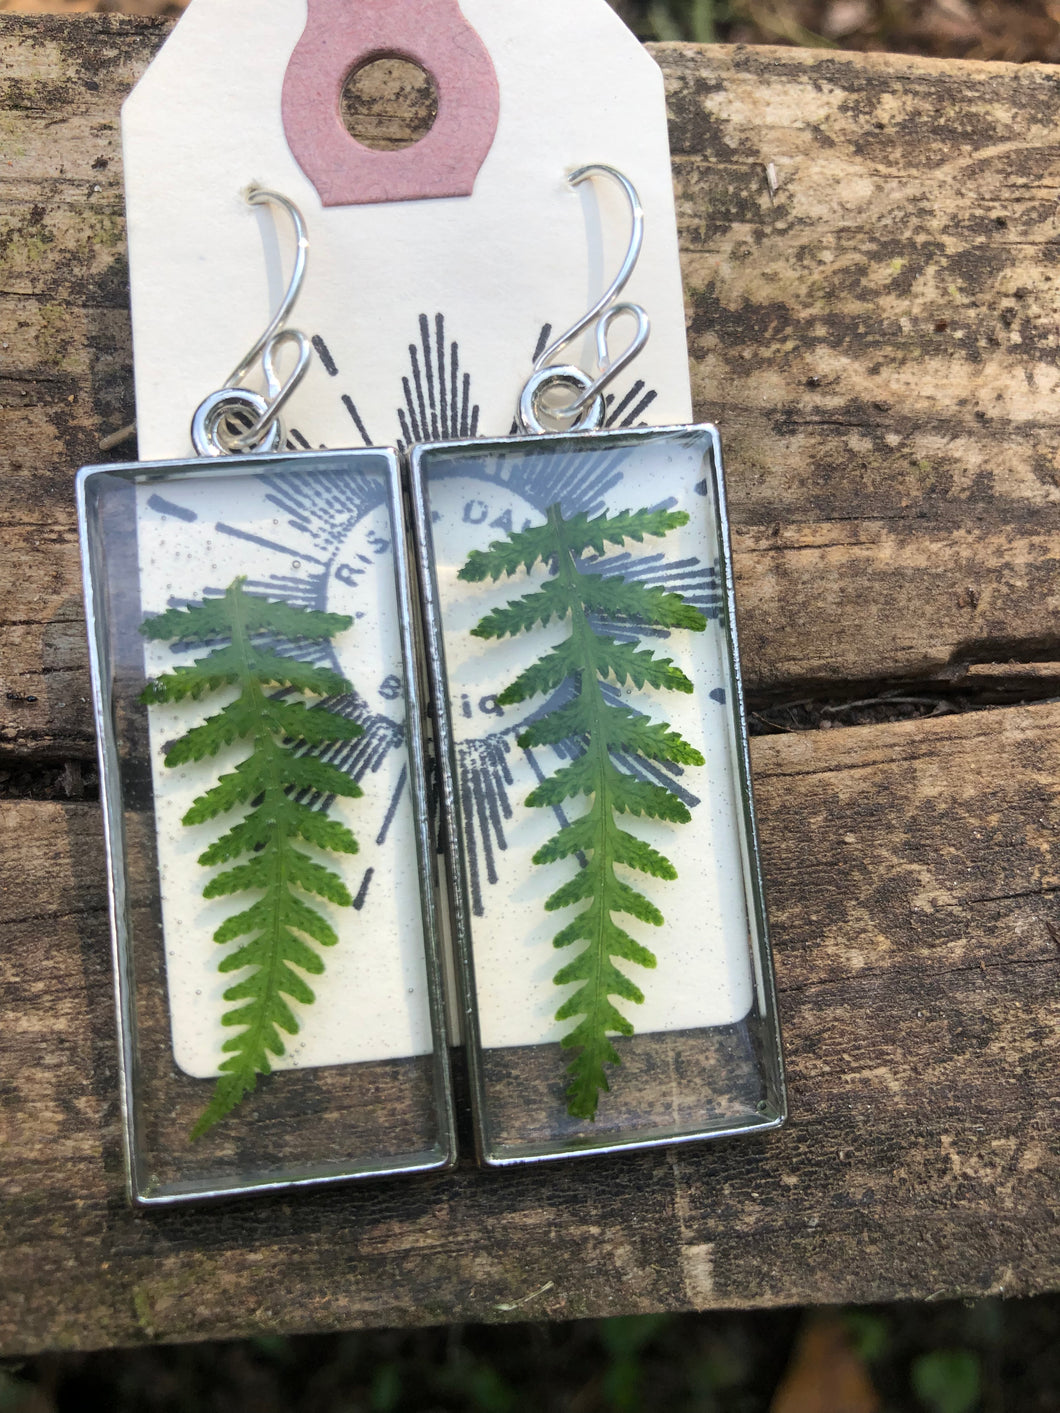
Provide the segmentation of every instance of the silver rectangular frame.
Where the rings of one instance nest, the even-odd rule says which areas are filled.
[[[758,1133],[781,1127],[788,1114],[781,1039],[753,795],[736,622],[735,598],[720,435],[712,423],[688,427],[653,427],[418,444],[410,450],[410,487],[428,668],[434,712],[435,747],[439,781],[438,793],[447,852],[448,897],[462,999],[462,1019],[468,1058],[476,1144],[480,1163],[501,1168],[585,1155],[630,1151]],[[742,847],[748,896],[755,1001],[768,1091],[755,1118],[731,1124],[715,1124],[696,1131],[609,1140],[526,1145],[521,1151],[502,1150],[491,1144],[478,1010],[476,1000],[468,867],[457,780],[455,742],[448,693],[441,605],[434,563],[431,510],[423,460],[440,447],[482,457],[531,444],[543,450],[604,442],[611,447],[668,434],[702,432],[710,441],[710,463],[727,619],[726,649],[735,694],[732,708],[736,740],[736,772],[742,809]]]
[[[76,491],[94,715],[96,725],[108,877],[107,881],[119,1049],[119,1080],[128,1199],[136,1208],[152,1209],[260,1192],[276,1192],[361,1179],[444,1171],[456,1163],[456,1126],[450,1070],[440,949],[434,842],[430,822],[424,728],[426,712],[418,672],[415,599],[399,457],[392,449],[359,450],[282,453],[82,467],[76,478]],[[167,480],[179,472],[190,476],[275,474],[309,469],[336,470],[348,466],[350,458],[369,455],[386,464],[389,513],[394,535],[394,562],[401,637],[410,782],[415,822],[418,879],[422,909],[429,1012],[433,1042],[433,1090],[439,1130],[440,1152],[398,1165],[377,1163],[341,1170],[308,1168],[284,1177],[268,1176],[255,1180],[228,1180],[156,1191],[143,1168],[139,1143],[137,1032],[128,911],[126,853],[106,645],[97,594],[100,575],[99,546],[93,537],[89,499],[93,481],[105,475],[134,483]]]

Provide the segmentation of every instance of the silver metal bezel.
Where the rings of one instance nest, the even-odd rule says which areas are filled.
[[[720,434],[712,423],[692,426],[646,427],[419,444],[410,450],[410,489],[433,710],[439,798],[444,835],[449,845],[446,858],[451,925],[459,971],[463,1033],[467,1051],[478,1160],[489,1167],[514,1167],[566,1158],[648,1149],[763,1132],[779,1128],[787,1119],[787,1101],[776,993],[753,795],[737,630],[731,543],[729,535]],[[513,1154],[491,1153],[486,1131],[487,1104],[482,1067],[482,1048],[476,1003],[466,854],[457,781],[455,743],[448,693],[441,606],[435,571],[429,499],[423,463],[433,450],[465,451],[479,458],[517,447],[570,449],[575,444],[633,442],[665,435],[698,431],[708,437],[727,619],[726,643],[734,695],[731,715],[735,736],[735,755],[741,805],[742,839],[749,916],[753,921],[754,992],[764,1039],[763,1065],[767,1072],[771,1098],[760,1119],[685,1133],[673,1137],[577,1142],[565,1147],[542,1145]]]
[[[456,1164],[456,1128],[448,1050],[433,837],[431,832],[424,736],[426,709],[417,669],[416,606],[399,457],[393,450],[375,449],[261,454],[83,467],[75,478],[93,707],[99,760],[119,1050],[119,1083],[127,1189],[130,1202],[138,1208],[152,1209],[256,1193],[325,1186],[360,1179],[444,1171]],[[399,1166],[383,1163],[340,1171],[298,1173],[290,1177],[193,1185],[187,1190],[154,1191],[142,1166],[138,1145],[136,1021],[126,894],[126,857],[119,781],[108,763],[116,750],[106,649],[97,590],[100,568],[91,531],[90,488],[96,479],[107,475],[134,482],[171,479],[176,475],[254,474],[304,470],[347,471],[351,460],[367,455],[386,462],[389,512],[394,535],[394,563],[402,648],[410,782],[413,803],[434,1061],[433,1080],[442,1151],[436,1159]]]

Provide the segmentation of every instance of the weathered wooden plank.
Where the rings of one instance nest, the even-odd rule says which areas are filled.
[[[286,1201],[253,1201],[211,1210],[137,1218],[123,1207],[101,837],[93,806],[17,802],[1,808],[0,1003],[5,1020],[1,1062],[0,1340],[7,1351],[237,1335],[252,1329],[309,1330],[441,1320],[551,1318],[636,1311],[1046,1290],[1060,1282],[1058,1119],[1060,1115],[1060,951],[1056,915],[1060,705],[1041,705],[902,724],[758,739],[754,756],[791,1083],[791,1127],[765,1139],[552,1166],[532,1173],[481,1174],[469,1168],[435,1181],[381,1183]]]
[[[1060,167],[1052,137],[1060,91],[1053,68],[986,66],[737,49],[716,58],[680,45],[659,50],[668,77],[696,395],[727,430],[748,677],[758,683],[926,672],[1012,648],[1035,651],[1055,639],[1059,460],[1054,402],[1057,384],[1055,200]]]
[[[780,50],[659,45],[656,51],[668,78],[697,413],[717,418],[727,439],[747,685],[772,690],[933,673],[954,663],[1034,655],[1057,645],[1060,464],[1056,444],[1058,245],[1053,224],[1060,168],[1053,141],[1060,116],[1060,87],[1054,69]],[[10,707],[0,693],[0,749],[28,756],[91,753],[70,488],[73,467],[100,458],[99,437],[129,420],[131,388],[117,119],[120,101],[167,33],[165,23],[114,17],[46,18],[0,18],[0,457],[0,540],[9,570],[0,589],[0,622],[20,625],[4,655],[2,687],[40,699]],[[42,563],[33,528],[46,521],[56,539]]]
[[[122,1206],[102,851],[95,808],[21,802],[3,807],[0,1098],[3,1185],[0,1336],[9,1350],[372,1324],[1046,1289],[1058,1283],[1057,1029],[1056,818],[1060,709],[1044,707],[756,742],[755,756],[792,1083],[793,1126],[766,1141],[560,1166],[529,1175],[457,1176],[142,1220]],[[699,410],[727,431],[749,685],[776,688],[931,672],[958,661],[1022,656],[1055,646],[1057,463],[1052,443],[1057,338],[1053,323],[1056,81],[1052,70],[665,46]],[[117,104],[163,38],[164,26],[109,19],[0,20],[0,523],[4,690],[38,702],[0,700],[0,749],[31,761],[91,752],[69,474],[130,411]]]
[[[94,752],[72,493],[72,472],[81,462],[98,460],[101,429],[113,429],[132,417],[131,363],[118,118],[119,101],[154,53],[165,31],[103,18],[72,26],[56,17],[0,17],[0,463],[0,535],[5,571],[0,582],[0,621],[4,626],[0,687],[0,751],[28,757],[89,757]]]

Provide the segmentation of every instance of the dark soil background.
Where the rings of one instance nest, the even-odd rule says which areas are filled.
[[[1060,1413],[1060,1295],[1040,1298],[831,1310],[662,1315],[562,1324],[518,1324],[283,1338],[270,1334],[238,1342],[43,1356],[0,1364],[0,1413],[212,1413],[236,1409],[264,1413],[590,1413],[1009,1413]],[[1060,62],[1060,0],[637,0],[611,0],[633,29],[645,39],[780,43],[1010,61]],[[954,687],[913,699],[896,690],[862,701],[751,702],[751,733],[817,729],[976,708],[990,701]],[[37,768],[23,780],[17,769],[0,771],[0,793],[87,800],[99,796],[94,768]],[[120,11],[162,15],[179,14],[181,0],[0,0],[0,12]],[[1043,683],[1029,697],[1050,694]]]
[[[807,45],[912,53],[932,56],[1017,61],[1060,61],[1060,4],[1053,0],[875,0],[611,0],[635,30],[644,38]]]
[[[556,1324],[461,1326],[405,1332],[384,1331],[286,1339],[269,1335],[238,1342],[73,1355],[46,1355],[0,1369],[0,1409],[7,1413],[229,1413],[234,1409],[263,1413],[596,1413],[971,1413],[1055,1413],[1060,1406],[1060,1347],[1056,1339],[1060,1296],[1021,1301],[992,1300],[837,1311],[661,1315]]]
[[[1054,0],[898,0],[610,0],[641,38],[714,42],[790,44],[880,50],[963,58],[1055,62],[1060,60],[1060,2]],[[0,0],[0,11],[71,13],[81,11],[116,12],[144,15],[177,15],[187,0]]]

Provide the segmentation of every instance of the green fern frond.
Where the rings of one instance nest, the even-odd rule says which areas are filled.
[[[352,620],[346,615],[332,614],[250,594],[244,591],[239,594],[241,621],[247,635],[262,632],[272,636],[292,640],[324,641],[349,627]],[[139,630],[150,640],[186,643],[202,643],[231,636],[233,591],[245,582],[244,577],[236,580],[223,597],[210,599],[184,608],[168,610],[145,621]]]
[[[227,640],[190,665],[173,669],[148,684],[140,699],[147,703],[194,701],[222,687],[238,687],[240,696],[172,743],[165,758],[167,767],[201,760],[242,739],[251,742],[251,754],[197,798],[183,817],[184,825],[202,824],[247,804],[254,806],[199,856],[199,863],[208,868],[251,856],[212,878],[202,890],[206,899],[257,891],[261,896],[247,908],[225,919],[213,935],[218,945],[251,938],[219,962],[220,973],[253,969],[223,994],[231,1005],[222,1018],[223,1026],[240,1029],[224,1043],[220,1077],[210,1103],[191,1130],[191,1139],[198,1139],[236,1107],[286,1050],[281,1033],[294,1036],[300,1027],[288,1001],[310,1004],[315,998],[302,973],[321,975],[325,962],[304,937],[323,947],[335,946],[339,937],[327,919],[301,895],[318,896],[339,907],[354,901],[340,875],[294,846],[298,839],[327,852],[354,854],[359,845],[348,827],[293,797],[304,790],[356,798],[363,792],[340,769],[304,752],[310,747],[352,740],[363,734],[362,726],[322,706],[285,698],[292,691],[326,698],[353,690],[337,672],[276,651],[276,643],[323,642],[352,625],[351,617],[321,612],[249,594],[238,577],[222,597],[162,613],[140,626],[145,637],[192,647]]]
[[[565,520],[559,506],[550,507],[545,525],[518,532],[470,555],[458,577],[471,582],[494,580],[544,563],[553,573],[539,589],[487,614],[471,632],[482,639],[502,638],[569,618],[572,635],[526,669],[497,696],[500,705],[511,705],[554,690],[569,677],[575,681],[576,696],[527,727],[517,739],[522,747],[580,741],[584,751],[539,784],[526,799],[529,806],[554,807],[579,796],[592,797],[586,812],[562,829],[533,855],[535,864],[547,864],[579,855],[585,860],[578,873],[545,900],[546,911],[586,904],[554,938],[555,948],[586,944],[554,977],[556,985],[578,985],[556,1013],[556,1020],[579,1019],[561,1044],[573,1052],[567,1096],[570,1115],[595,1120],[601,1092],[609,1089],[606,1067],[621,1063],[609,1036],[634,1034],[634,1027],[612,1002],[611,996],[639,1005],[644,995],[615,960],[653,969],[657,958],[619,926],[613,915],[624,914],[658,927],[665,921],[654,903],[615,874],[617,864],[660,879],[676,879],[676,870],[660,851],[618,826],[616,816],[632,813],[681,824],[691,819],[686,805],[666,787],[638,778],[615,762],[639,758],[702,766],[705,758],[676,731],[608,700],[601,689],[607,681],[691,693],[694,684],[672,661],[638,645],[618,641],[597,629],[596,620],[703,631],[705,616],[678,595],[615,575],[595,574],[579,561],[588,550],[602,555],[604,547],[664,534],[688,522],[685,512],[641,510],[590,518],[583,512]]]
[[[640,543],[645,535],[660,536],[686,522],[687,516],[682,512],[640,510],[636,512],[623,512],[610,516],[603,514],[591,519],[586,512],[580,512],[565,521],[565,544],[569,551],[580,556],[590,549],[602,555],[607,544],[623,546],[627,539]],[[555,541],[550,525],[510,532],[506,540],[492,542],[487,551],[472,551],[460,576],[471,583],[515,574],[520,568],[528,571],[539,561],[548,562],[557,554]]]
[[[594,668],[605,679],[609,674],[619,687],[628,681],[640,689],[646,685],[690,693],[693,689],[692,683],[670,659],[658,658],[650,651],[600,635],[594,639],[592,646]],[[551,691],[584,665],[579,657],[580,645],[573,635],[528,668],[497,697],[500,706],[517,704],[533,696]]]

